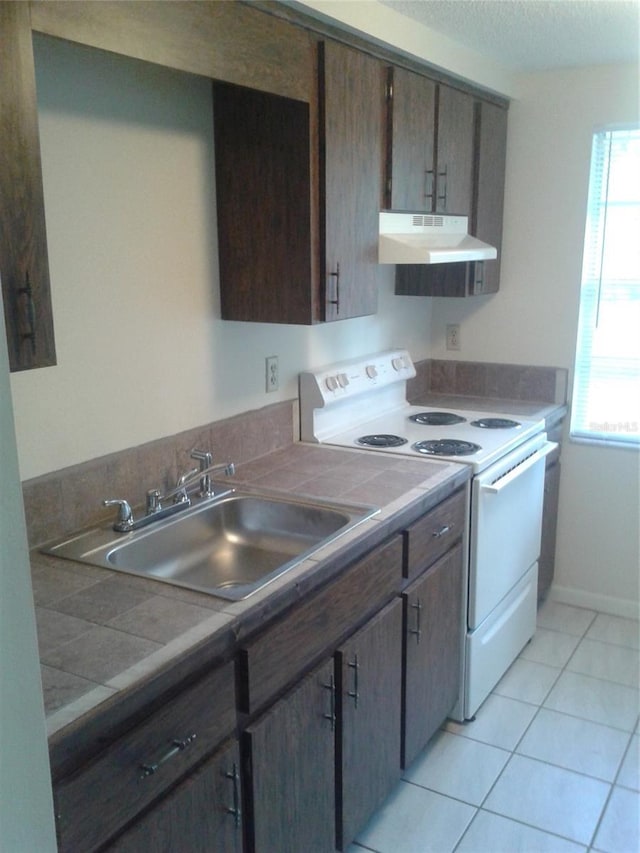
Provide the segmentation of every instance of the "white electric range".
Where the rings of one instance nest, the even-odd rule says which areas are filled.
[[[515,419],[508,413],[412,406],[406,399],[407,381],[417,375],[409,353],[400,348],[342,362],[299,374],[301,437],[304,441],[470,465],[473,473],[470,490],[468,544],[468,582],[463,585],[468,594],[465,610],[461,697],[451,716],[458,720],[471,718],[536,629],[537,568],[540,546],[545,457],[556,446],[547,441],[542,420]]]

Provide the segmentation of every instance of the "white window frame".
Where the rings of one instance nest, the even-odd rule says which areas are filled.
[[[580,306],[573,385],[570,436],[573,441],[631,448],[640,448],[640,126],[604,127],[593,134],[593,141],[580,297]]]

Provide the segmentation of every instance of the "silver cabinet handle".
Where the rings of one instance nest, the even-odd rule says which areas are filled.
[[[335,731],[336,723],[336,689],[334,676],[331,674],[329,682],[330,683],[321,685],[330,692],[330,712],[323,714],[323,718],[329,720],[331,724],[331,731]]]
[[[347,666],[353,670],[354,674],[353,690],[348,692],[348,696],[354,699],[354,706],[357,710],[359,698],[359,666],[358,655],[355,653],[353,662],[348,662]]]
[[[224,774],[226,778],[232,781],[233,788],[232,790],[233,802],[232,806],[227,807],[226,812],[233,815],[235,828],[239,828],[241,821],[241,813],[239,787],[240,780],[237,766],[234,761],[232,766],[232,770],[228,771]]]
[[[421,632],[421,613],[422,607],[420,599],[418,598],[415,604],[410,605],[412,606],[410,607],[416,611],[416,627],[413,629],[409,628],[407,633],[414,635],[416,638],[416,644],[420,644]]]
[[[444,525],[438,530],[432,532],[432,538],[439,538],[450,532],[452,528],[450,525]]]
[[[144,779],[156,773],[162,765],[179,753],[183,751],[196,739],[197,735],[195,733],[182,740],[174,739],[171,743],[171,748],[156,762],[152,764],[142,764],[141,768],[143,772],[139,779]]]
[[[442,171],[438,172],[438,188],[437,201],[442,203],[441,208],[444,213],[447,209],[447,167],[446,165]]]
[[[335,278],[335,299],[329,299],[328,302],[330,304],[336,305],[336,313],[339,314],[340,306],[340,264],[336,262],[336,272],[329,272],[329,277]]]
[[[426,203],[425,207],[427,211],[431,211],[433,206],[434,184],[434,170],[432,169],[425,170],[424,192],[424,196]]]
[[[33,295],[33,290],[30,282],[29,273],[27,272],[26,277],[25,286],[20,288],[16,288],[15,293],[18,301],[22,297],[24,297],[24,314],[26,331],[24,331],[20,334],[21,342],[28,340],[30,344],[32,356],[36,353],[36,310]]]

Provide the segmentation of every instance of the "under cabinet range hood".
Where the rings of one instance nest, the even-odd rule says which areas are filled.
[[[389,211],[381,211],[379,215],[379,252],[378,263],[383,264],[436,264],[497,259],[497,249],[468,234],[468,216],[462,216]]]

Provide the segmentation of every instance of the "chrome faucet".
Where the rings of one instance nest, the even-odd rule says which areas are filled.
[[[235,473],[235,466],[233,462],[212,464],[213,457],[210,452],[195,449],[191,452],[190,457],[199,461],[200,467],[198,472],[200,477],[200,488],[199,495],[202,497],[211,497],[215,495],[211,482],[210,474],[220,470],[227,476],[233,476]]]
[[[198,460],[200,465],[184,473],[178,478],[176,486],[164,495],[157,489],[149,489],[146,494],[146,515],[141,518],[134,520],[132,509],[128,502],[122,499],[103,500],[103,506],[118,506],[118,515],[113,527],[117,532],[128,532],[175,513],[190,506],[191,502],[188,492],[188,488],[198,476],[200,480],[200,489],[198,493],[202,498],[215,496],[211,483],[210,474],[216,471],[223,471],[228,476],[235,474],[235,465],[231,462],[212,465],[212,453],[193,449],[191,457]],[[162,507],[162,502],[173,497],[172,505]]]
[[[214,495],[211,485],[210,473],[207,472],[211,467],[213,463],[213,456],[211,452],[193,449],[190,454],[190,458],[199,461],[199,470],[201,474],[200,479],[200,495],[203,497],[210,497]]]

